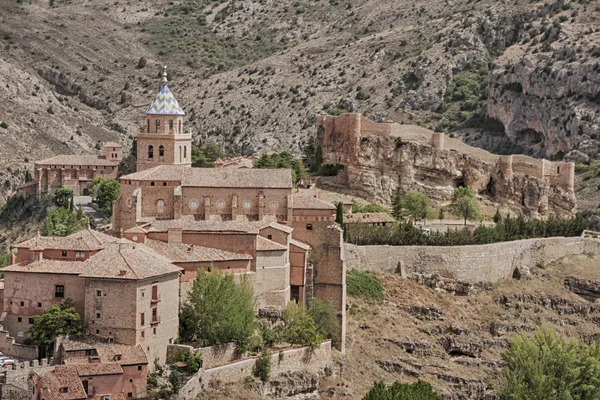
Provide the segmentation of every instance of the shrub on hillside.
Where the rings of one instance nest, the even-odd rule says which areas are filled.
[[[381,381],[374,384],[373,388],[364,396],[362,400],[440,400],[440,398],[433,390],[431,384],[420,380],[415,383],[404,383],[396,382],[390,386],[388,386]]]
[[[349,270],[346,275],[347,293],[350,296],[357,297],[361,297],[367,300],[382,301],[384,297],[383,288],[380,280],[375,276],[363,271],[355,270]]]

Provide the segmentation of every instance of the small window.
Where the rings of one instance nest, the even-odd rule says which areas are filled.
[[[96,334],[100,334],[100,330],[98,329],[96,329]]]
[[[269,203],[269,208],[272,210],[276,210],[278,207],[278,203],[273,201]]]
[[[62,253],[62,257],[67,257],[67,251],[63,250]]]
[[[42,308],[42,303],[38,303],[37,307],[40,308]]]
[[[156,335],[157,331],[156,327],[154,327],[153,330],[153,334]]]
[[[22,317],[18,317],[17,320],[17,322],[21,323],[22,321]]]
[[[193,200],[189,202],[189,205],[190,209],[195,210],[199,207],[199,204],[197,200]]]
[[[560,174],[560,166],[558,166],[557,169],[557,174]]]
[[[152,322],[158,322],[157,312],[157,308],[153,308],[152,311]]]
[[[153,158],[153,154],[154,152],[153,147],[154,146],[150,145],[148,147],[148,158],[151,159]]]
[[[21,301],[20,304],[21,307],[24,307],[25,306],[25,302],[23,301]]]
[[[155,186],[155,182],[151,182],[151,186]]]
[[[221,209],[225,208],[225,202],[222,200],[218,200],[216,203],[216,207],[219,209]]]
[[[140,364],[138,367],[138,371],[141,371],[142,370],[142,366]]]
[[[34,318],[29,318],[29,324],[33,324],[34,322]]]
[[[83,258],[85,257],[85,253],[81,251],[77,251],[76,254],[76,258]]]
[[[127,397],[129,398],[133,398],[133,394],[132,392],[128,392]],[[130,378],[130,382],[132,381]]]
[[[169,130],[172,131],[173,129],[173,120],[170,120],[168,121],[169,125]]]
[[[141,333],[141,339],[143,340],[145,337],[145,331],[142,330]]]
[[[102,295],[102,291],[101,290],[97,290],[96,293],[97,293],[97,297],[101,297]]]
[[[99,319],[101,318],[101,314],[100,313],[96,313],[96,318]]]
[[[58,298],[64,298],[64,285],[55,285],[55,297]]]
[[[140,323],[142,327],[143,326],[145,325],[145,315],[146,314],[142,313],[140,315],[141,321]]]
[[[243,202],[243,207],[244,209],[248,209],[251,208],[251,202],[247,200]]]
[[[162,145],[160,146],[159,147],[159,156],[162,156],[160,157],[164,156],[165,150],[164,146]]]
[[[272,235],[268,234],[270,235],[267,235],[267,238],[270,240],[272,240]]]
[[[307,230],[312,230],[312,224],[307,224],[306,227]]]
[[[157,119],[155,123],[156,129],[157,134],[160,129],[160,120]]]
[[[163,182],[163,186],[167,186],[167,182]]]

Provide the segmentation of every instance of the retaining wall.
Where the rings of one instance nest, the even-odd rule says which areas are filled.
[[[274,352],[271,356],[271,368],[270,375],[275,376],[283,373],[292,372],[300,372],[304,371],[312,373],[323,374],[325,369],[330,366],[332,362],[331,353],[331,341],[329,340],[324,342],[315,350],[305,347],[283,350],[281,357],[279,352]],[[173,400],[194,400],[201,391],[213,382],[227,383],[242,382],[247,377],[252,375],[253,369],[257,358],[256,356],[208,369],[203,368],[187,382],[177,395],[173,396]]]
[[[227,343],[227,344],[211,346],[210,347],[196,348],[186,345],[169,345],[167,349],[167,362],[171,363],[176,361],[179,355],[191,352],[200,353],[202,354],[202,365],[204,369],[208,369],[234,361],[238,355],[236,351],[236,343]]]
[[[406,276],[414,273],[425,274],[437,274],[468,282],[496,282],[510,277],[515,267],[531,267],[548,264],[568,255],[600,252],[600,239],[573,237],[532,239],[483,245],[451,246],[361,246],[345,244],[347,269],[374,271],[398,272]]]

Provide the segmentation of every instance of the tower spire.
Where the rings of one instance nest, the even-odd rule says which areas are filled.
[[[167,75],[167,66],[165,65],[164,64],[162,78],[162,82],[161,87],[164,86],[166,86],[168,82]]]

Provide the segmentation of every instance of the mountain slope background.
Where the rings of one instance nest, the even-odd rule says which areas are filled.
[[[170,86],[187,114],[186,122],[198,141],[218,141],[228,152],[248,154],[287,149],[297,154],[314,131],[318,113],[361,112],[373,120],[417,124],[457,136],[472,144],[503,153],[518,151],[556,159],[575,148],[594,157],[598,151],[600,128],[600,2],[588,0],[547,2],[474,0],[441,1],[407,0],[288,0],[172,1],[0,0],[0,86],[5,94],[0,106],[1,170],[4,192],[15,189],[32,161],[61,153],[89,153],[99,141],[118,139],[129,145],[143,120],[143,112],[157,92],[162,65],[168,65]]]

